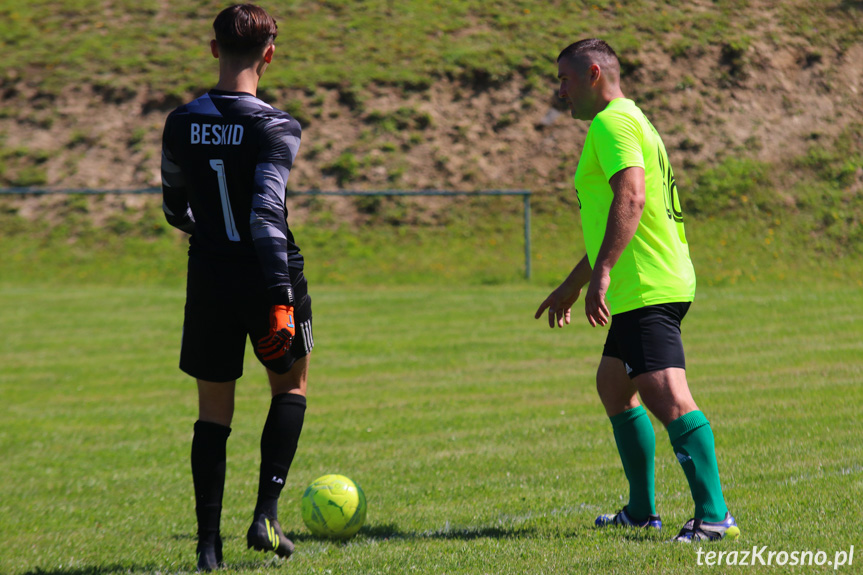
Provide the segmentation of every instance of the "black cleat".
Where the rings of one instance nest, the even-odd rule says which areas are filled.
[[[209,572],[223,567],[222,550],[222,543],[221,538],[217,536],[214,543],[210,544],[199,541],[196,549],[197,561],[197,571],[202,572]]]
[[[256,516],[247,533],[247,542],[248,548],[253,548],[258,551],[267,551],[274,552],[277,556],[285,558],[289,557],[294,551],[294,545],[284,534],[277,520],[269,518],[266,514],[261,513]]]

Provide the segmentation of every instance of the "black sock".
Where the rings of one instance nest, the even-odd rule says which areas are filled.
[[[302,395],[284,393],[273,397],[265,426],[261,438],[261,459],[258,496],[254,514],[263,513],[277,520],[277,502],[285,482],[296,451],[303,425],[307,399]]]
[[[224,489],[226,465],[226,443],[232,429],[212,422],[197,421],[194,426],[194,434],[192,443],[191,462],[195,496],[199,541],[212,544],[219,535],[222,500]]]

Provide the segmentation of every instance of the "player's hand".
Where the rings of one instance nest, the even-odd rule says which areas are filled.
[[[592,327],[601,326],[605,326],[609,321],[611,315],[608,307],[605,298],[610,282],[610,274],[594,270],[585,298],[585,311],[588,321]]]
[[[281,358],[288,352],[295,334],[294,311],[293,306],[279,305],[273,305],[270,311],[270,329],[269,334],[258,341],[256,348],[263,360],[269,361]]]
[[[539,319],[545,310],[548,309],[548,322],[551,329],[556,325],[561,328],[566,324],[570,323],[572,306],[578,298],[581,292],[580,288],[574,290],[568,289],[566,285],[562,284],[551,293],[541,304],[535,314],[535,319]]]

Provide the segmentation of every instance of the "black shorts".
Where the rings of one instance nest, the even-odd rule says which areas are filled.
[[[271,306],[264,277],[259,265],[213,261],[198,257],[189,257],[187,291],[180,363],[181,370],[198,379],[220,382],[238,379],[243,373],[245,342],[247,335],[253,344],[269,333],[269,314]],[[263,365],[277,373],[283,374],[289,371],[295,361],[309,354],[313,348],[311,300],[302,270],[291,269],[290,273],[295,300],[295,315],[296,333],[289,351],[282,359],[264,362],[255,350],[256,355]]]
[[[671,368],[685,368],[685,359],[681,336],[680,325],[692,302],[681,302],[648,306],[612,316],[611,324],[602,355],[623,360],[630,379],[645,373]]]

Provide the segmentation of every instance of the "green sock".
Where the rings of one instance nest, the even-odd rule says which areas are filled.
[[[727,509],[721,487],[715,451],[714,436],[708,420],[701,411],[696,410],[688,413],[669,423],[667,431],[676,455],[687,478],[695,505],[695,518],[710,522],[716,522],[724,520]]]
[[[655,502],[655,434],[646,410],[640,406],[610,417],[617,446],[630,488],[630,498],[626,507],[629,514],[633,519],[640,520],[646,519],[650,515],[656,515]]]

